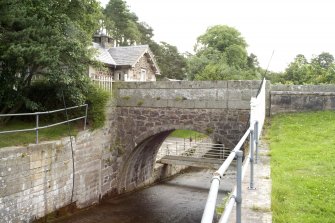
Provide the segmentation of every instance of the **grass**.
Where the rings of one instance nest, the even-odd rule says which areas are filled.
[[[22,132],[16,133],[0,134],[0,148],[4,147],[15,146],[26,145],[30,143],[35,143],[36,135],[35,131],[28,132]],[[68,136],[68,124],[63,124],[58,126],[53,127],[39,130],[39,142],[59,139],[62,137]],[[3,127],[0,127],[0,131],[33,128],[35,127],[35,122],[26,121],[18,120],[11,121]],[[79,128],[79,123],[73,122],[75,123],[70,124],[70,131],[71,135],[75,135],[83,128]],[[42,122],[39,126],[43,126],[47,124]],[[56,123],[55,121],[51,123]]]
[[[207,137],[206,135],[192,130],[177,130],[173,131],[170,135],[171,137],[182,138],[192,138],[192,139],[196,138],[198,139]]]
[[[286,114],[275,116],[272,121],[269,134],[271,153],[272,195],[272,200],[273,222],[278,223],[286,222],[295,223],[335,222],[335,139],[334,135],[335,131],[335,112],[319,112],[292,114]]]

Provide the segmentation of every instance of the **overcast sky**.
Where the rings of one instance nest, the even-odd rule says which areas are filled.
[[[147,22],[154,30],[154,39],[157,41],[164,41],[172,45],[177,46],[180,52],[188,51],[193,53],[193,47],[196,42],[196,38],[205,32],[208,27],[220,24],[227,25],[235,28],[240,31],[248,44],[248,52],[257,55],[260,65],[265,69],[274,50],[274,54],[268,70],[283,71],[294,58],[298,54],[304,54],[308,59],[323,52],[328,52],[335,56],[335,1],[331,0],[232,0],[192,0],[126,0],[130,10],[138,16],[140,21]],[[110,0],[100,0],[104,6]]]

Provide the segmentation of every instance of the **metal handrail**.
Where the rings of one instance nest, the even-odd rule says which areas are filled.
[[[6,117],[25,116],[32,116],[32,115],[36,116],[36,127],[34,128],[21,129],[13,130],[0,131],[0,134],[4,134],[20,132],[36,131],[36,144],[38,144],[38,132],[40,129],[44,129],[52,127],[71,122],[82,119],[84,119],[84,131],[86,128],[87,117],[88,109],[88,104],[84,104],[82,105],[69,107],[67,108],[59,109],[50,111],[42,112],[26,113],[6,114],[0,114],[0,117]],[[51,114],[62,111],[69,110],[77,108],[82,108],[80,107],[85,107],[85,114],[86,115],[75,118],[64,121],[51,124],[43,126],[39,126],[39,115]]]
[[[236,222],[241,223],[241,207],[242,195],[241,188],[242,180],[250,162],[250,189],[254,189],[254,156],[256,157],[256,163],[258,156],[258,143],[264,123],[265,115],[265,87],[266,81],[264,78],[256,98],[252,97],[250,103],[250,125],[240,140],[220,167],[213,175],[208,197],[201,221],[203,223],[210,223],[213,221],[220,181],[226,171],[236,156],[237,160],[237,182],[233,191],[225,208],[225,210],[220,219],[219,223],[226,223],[235,203],[236,203]],[[242,167],[242,153],[241,148],[249,135],[250,142],[250,152]],[[256,151],[256,155],[254,155],[254,149]]]
[[[213,175],[212,181],[211,185],[210,190],[201,222],[204,223],[212,222],[214,215],[217,197],[220,181],[223,176],[235,157],[236,152],[240,151],[240,149],[247,138],[250,132],[250,126],[246,131],[243,136],[230,154],[224,162],[220,167]]]

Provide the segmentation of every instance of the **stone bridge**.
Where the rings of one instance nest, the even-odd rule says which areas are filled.
[[[156,155],[160,146],[167,136],[175,129],[185,129],[194,130],[205,134],[212,138],[213,142],[223,144],[229,148],[233,148],[240,139],[248,125],[251,97],[256,95],[261,83],[260,81],[208,81],[196,82],[183,81],[179,82],[167,82],[117,83],[114,89],[113,93],[116,103],[116,110],[117,124],[115,146],[121,148],[122,160],[119,172],[118,189],[119,193],[126,191],[132,190],[148,183],[153,172]]]
[[[179,170],[175,166],[167,165],[154,168],[155,156],[160,145],[169,133],[175,129],[192,129],[209,135],[214,142],[224,143],[227,148],[232,148],[248,125],[250,96],[255,96],[260,85],[259,81],[245,81],[191,82],[118,83],[114,85],[114,100],[111,100],[106,109],[107,117],[104,127],[93,131],[89,130],[81,131],[70,143],[70,138],[66,137],[59,140],[21,146],[9,147],[0,149],[0,219],[6,222],[31,222],[70,204],[75,204],[79,209],[99,202],[101,198],[109,194],[120,193],[138,188]],[[267,87],[267,104],[268,114],[322,110],[335,110],[335,85],[307,86],[291,86],[279,85],[271,86],[268,82]]]

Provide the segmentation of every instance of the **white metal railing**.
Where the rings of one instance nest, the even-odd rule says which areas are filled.
[[[173,156],[188,157],[199,158],[220,160],[224,160],[231,151],[225,148],[223,144],[215,144],[207,142],[207,138],[202,141],[198,142],[190,142],[192,141],[187,142],[186,140],[182,141],[176,141],[170,140],[162,145],[157,155],[157,160],[161,159],[162,157],[171,155]]]
[[[219,223],[224,223],[228,222],[229,217],[235,203],[236,203],[236,222],[240,223],[241,221],[242,184],[242,180],[250,162],[250,180],[249,189],[254,189],[254,151],[256,147],[256,158],[258,155],[258,141],[261,133],[265,118],[265,90],[266,80],[263,79],[259,92],[256,98],[252,96],[250,104],[250,125],[243,136],[217,171],[213,175],[208,197],[202,218],[202,223],[212,223],[214,217],[217,197],[221,179],[232,162],[235,157],[237,158],[237,170],[236,185],[232,192],[230,197],[225,207],[224,212],[221,216]],[[247,158],[242,165],[242,159],[243,153],[240,149],[248,137],[250,141],[250,150]]]
[[[112,92],[112,86],[114,81],[113,80],[112,76],[100,75],[95,75],[95,76],[90,79],[98,86],[98,87],[103,89],[109,92]]]
[[[35,128],[31,128],[23,129],[12,130],[0,131],[0,134],[6,134],[11,133],[22,132],[35,131],[36,133],[36,143],[37,145],[39,141],[38,139],[39,135],[39,131],[40,129],[44,129],[63,124],[71,122],[82,119],[84,119],[84,131],[86,128],[87,118],[88,108],[88,104],[83,104],[85,105],[74,106],[56,110],[43,112],[24,113],[8,114],[0,114],[0,117],[5,117],[26,116],[35,116]],[[85,107],[85,115],[83,116],[78,117],[74,118],[64,121],[43,126],[40,126],[40,115],[43,115],[56,113],[61,111],[65,111],[67,113],[68,110],[76,109],[77,108],[82,108],[80,107]]]

